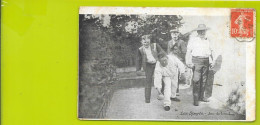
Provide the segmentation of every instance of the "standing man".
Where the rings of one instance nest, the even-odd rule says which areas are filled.
[[[185,42],[180,39],[179,40],[180,31],[179,33],[178,29],[172,29],[174,30],[170,30],[171,36],[172,39],[169,41],[168,40],[168,44],[167,53],[169,54],[173,54],[178,57],[181,61],[183,61],[180,48],[181,48],[180,45],[182,44],[179,44]]]
[[[193,74],[193,80],[192,78],[193,86],[193,93],[194,105],[197,106],[199,105],[199,101],[209,102],[208,101],[208,100],[209,99],[205,98],[205,87],[207,83],[207,82],[209,67],[214,67],[213,65],[214,60],[213,55],[213,50],[211,46],[210,42],[208,38],[206,38],[206,32],[209,28],[204,24],[199,24],[195,31],[197,31],[198,35],[197,37],[191,38],[189,42],[187,47],[186,62],[187,66],[193,69],[194,73]]]
[[[168,40],[168,44],[167,53],[169,54],[173,54],[177,56],[182,62],[185,62],[185,57],[187,50],[187,46],[188,42],[183,41],[185,40],[180,39],[180,35],[181,33],[177,30],[179,29],[172,29],[174,30],[170,30],[171,36],[172,39],[169,42]],[[189,31],[191,32],[186,33],[182,36],[187,37],[193,32],[193,31]],[[175,43],[176,45],[174,48]]]
[[[157,63],[158,57],[158,53],[164,52],[163,50],[158,44],[154,43],[151,44],[150,41],[150,35],[143,35],[141,38],[141,40],[142,46],[138,49],[136,67],[137,75],[141,75],[141,68],[142,70],[142,67],[145,72],[146,79],[145,88],[145,101],[146,103],[150,103],[151,91],[152,86],[153,82],[153,77],[156,61]]]
[[[176,56],[172,55],[165,56],[167,55],[164,53],[160,53],[158,57],[159,59],[159,60],[156,64],[154,78],[154,85],[159,94],[159,95],[163,96],[164,102],[164,109],[165,111],[169,111],[170,110],[171,100],[179,102],[181,100],[176,97],[177,86],[178,84],[178,72],[184,73],[185,69],[184,65]],[[162,80],[164,83],[164,94],[161,93],[162,85]]]
[[[172,38],[169,42],[168,40],[168,44],[167,53],[171,55],[173,54],[174,55],[180,60],[183,62],[184,61],[182,57],[181,49],[180,45],[182,45],[180,44],[185,42],[180,39],[179,40],[180,31],[179,33],[178,29],[172,29],[171,31],[170,29],[171,38]],[[177,94],[179,97],[179,83],[177,80]],[[178,76],[180,75],[178,71]]]
[[[168,41],[168,45],[167,52],[168,54],[172,54],[176,56],[181,62],[185,63],[185,57],[187,50],[187,46],[188,42],[186,42],[181,39],[180,40],[180,35],[181,33],[177,30],[179,29],[172,29],[174,30],[170,30],[172,40]],[[184,37],[188,37],[193,31],[191,31],[183,35]],[[179,81],[181,80],[180,78],[178,82],[177,94],[179,97]],[[191,84],[189,83],[191,82],[187,81],[186,80],[186,76],[185,78],[183,77],[185,80],[185,82],[187,82],[186,87]],[[178,73],[179,75],[180,77],[180,73]],[[189,71],[188,69],[187,71]]]

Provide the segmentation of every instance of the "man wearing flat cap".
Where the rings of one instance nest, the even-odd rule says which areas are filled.
[[[208,38],[206,38],[206,32],[209,28],[204,24],[200,24],[199,23],[198,28],[194,29],[194,31],[197,31],[198,35],[197,37],[191,38],[188,44],[187,49],[186,58],[186,62],[187,66],[193,69],[193,71],[194,71],[192,80],[193,84],[193,93],[194,105],[197,106],[199,105],[199,101],[209,102],[208,101],[208,100],[205,96],[205,87],[207,83],[208,73],[210,67],[212,68],[214,64],[213,51],[211,44]]]
[[[169,54],[173,54],[177,56],[182,62],[185,62],[185,57],[187,50],[187,46],[188,42],[186,42],[180,38],[181,33],[180,33],[178,29],[172,29],[171,31],[170,29],[171,38],[172,38],[169,42],[168,40],[168,44],[167,53]],[[186,37],[190,35],[193,31],[193,30],[189,32],[188,32],[183,35],[182,36]]]
[[[168,40],[168,44],[167,53],[169,54],[173,54],[177,56],[181,61],[183,61],[182,58],[181,51],[182,53],[181,49],[181,45],[183,42],[183,40],[179,39],[179,34],[181,33],[177,30],[179,29],[172,29],[174,30],[170,30],[171,38],[172,38],[169,42]]]
[[[169,55],[173,55],[177,57],[182,63],[185,63],[185,57],[187,50],[187,46],[188,42],[183,41],[180,37],[181,34],[177,28],[175,29],[170,30],[171,38],[172,38],[169,42],[168,40],[168,45],[167,52]],[[179,97],[179,80],[178,82],[177,94]],[[186,36],[190,35],[193,31],[189,32],[184,35]],[[191,83],[187,81],[186,87]],[[182,77],[185,79],[188,77]],[[178,73],[179,75],[180,77],[180,73]],[[192,71],[190,70],[189,70],[190,72]]]
[[[136,67],[137,75],[140,75],[141,73],[141,71],[142,67],[145,73],[146,78],[145,89],[145,101],[146,103],[150,103],[151,91],[152,86],[153,82],[153,77],[156,61],[157,63],[158,57],[158,53],[164,52],[162,48],[158,45],[160,44],[152,43],[151,45],[150,40],[151,42],[149,33],[144,35],[141,37],[141,41],[142,45],[138,50],[137,54],[137,58]]]

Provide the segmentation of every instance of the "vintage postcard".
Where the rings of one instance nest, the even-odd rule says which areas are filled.
[[[252,8],[193,8],[149,7],[80,7],[79,12],[79,55],[78,118],[82,120],[137,120],[160,121],[255,121],[255,69],[256,25],[256,11]]]

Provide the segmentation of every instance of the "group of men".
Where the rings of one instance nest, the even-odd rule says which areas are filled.
[[[193,89],[193,105],[198,106],[200,101],[208,102],[208,100],[205,96],[205,87],[207,82],[207,78],[209,67],[214,67],[213,51],[209,40],[206,36],[206,32],[209,28],[204,24],[199,24],[198,27],[190,32],[197,31],[197,37],[191,37],[189,41],[187,42],[180,40],[178,37],[180,33],[176,30],[170,30],[172,39],[168,43],[167,53],[161,48],[159,44],[154,43],[150,43],[150,35],[143,35],[141,40],[142,46],[138,50],[136,67],[137,75],[141,75],[141,69],[143,68],[146,77],[145,90],[145,102],[150,103],[152,85],[154,84],[155,89],[159,92],[158,99],[163,99],[164,107],[164,111],[170,111],[171,101],[175,101],[179,102],[181,100],[177,98],[178,82],[183,73],[189,69],[193,71],[192,83]],[[162,87],[164,89],[162,92]]]

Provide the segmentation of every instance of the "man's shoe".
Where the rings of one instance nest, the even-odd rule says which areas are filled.
[[[146,103],[150,103],[150,100],[145,100]]]
[[[198,96],[199,95],[197,95],[193,93],[193,98],[194,104],[193,102],[194,106],[199,106],[199,100],[200,100]]]
[[[176,96],[175,98],[170,98],[172,102],[173,101],[180,102],[180,98],[179,100]]]
[[[199,101],[194,100],[194,104],[193,102],[194,106],[199,106]]]
[[[170,106],[165,106],[164,109],[165,111],[169,111],[170,110]]]

